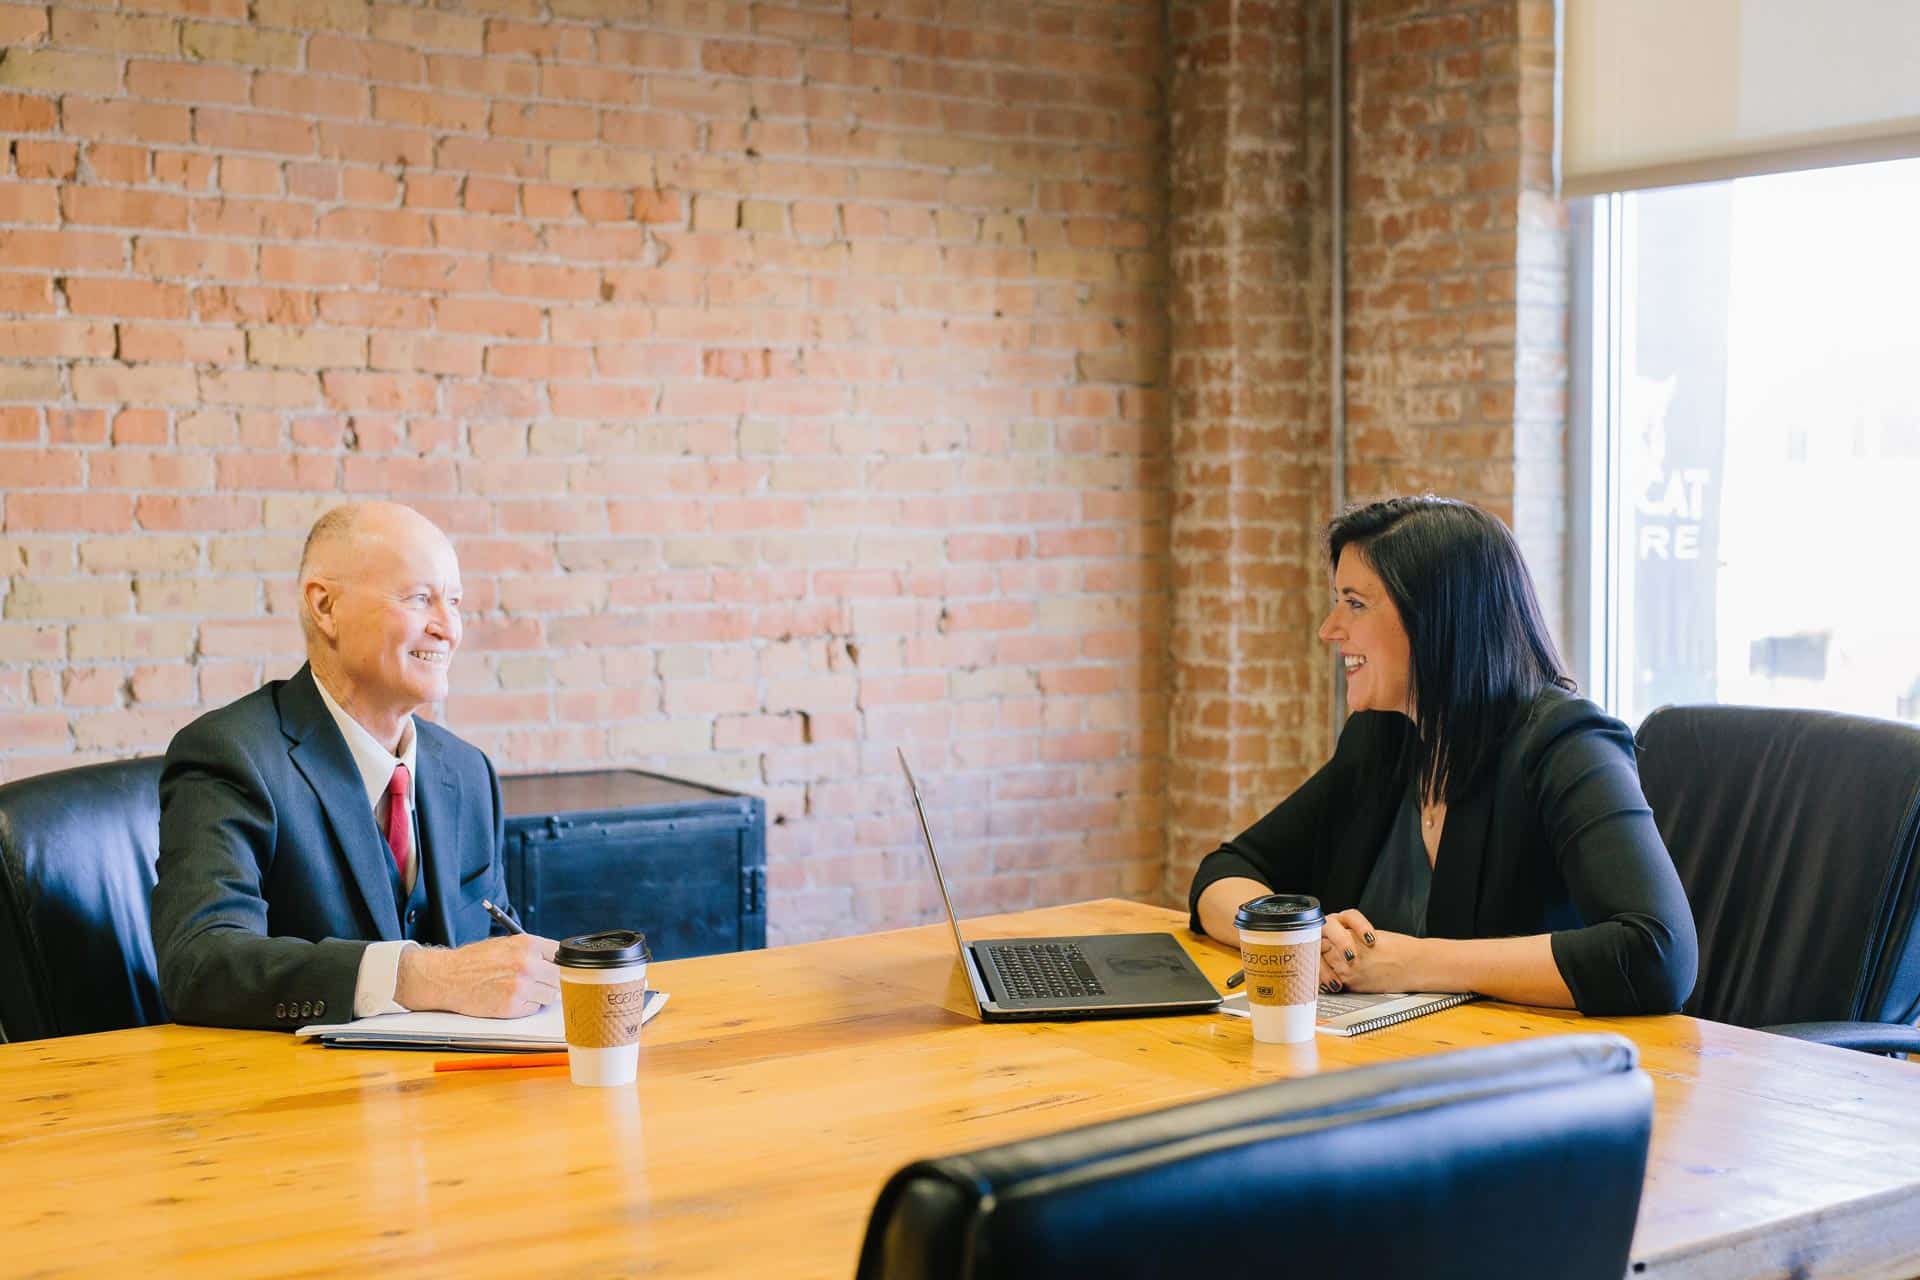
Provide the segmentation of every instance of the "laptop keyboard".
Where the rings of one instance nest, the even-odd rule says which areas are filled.
[[[995,944],[987,948],[1011,999],[1052,999],[1106,995],[1104,989],[1077,947],[1069,943],[1037,943],[1033,944]]]

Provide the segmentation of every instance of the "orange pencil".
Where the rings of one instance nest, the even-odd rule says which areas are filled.
[[[568,1064],[568,1055],[564,1052],[552,1053],[529,1053],[465,1058],[435,1061],[434,1072],[564,1066]]]

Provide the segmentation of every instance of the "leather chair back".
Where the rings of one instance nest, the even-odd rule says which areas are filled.
[[[158,843],[160,758],[146,758],[38,775],[0,786],[0,1038],[15,1041],[116,1029],[167,1021],[159,991],[149,917]]]
[[[1920,937],[1914,929],[1920,879],[1914,856],[1920,832],[1920,728],[1891,721],[1821,711],[1723,706],[1661,708],[1648,717],[1637,734],[1643,788],[1693,909],[1700,946],[1699,976],[1684,1013],[1743,1026],[1845,1020],[1911,1024],[1920,1013]]]
[[[1373,1280],[1551,1274],[1564,1280],[1618,1280],[1627,1270],[1651,1127],[1651,1088],[1630,1042],[1613,1035],[1579,1035],[1476,1049],[1289,1080],[1139,1116],[907,1166],[886,1183],[872,1212],[857,1272],[859,1280],[1058,1280],[1059,1276],[1257,1278],[1297,1275],[1361,1275]]]

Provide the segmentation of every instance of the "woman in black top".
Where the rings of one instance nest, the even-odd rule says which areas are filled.
[[[1605,1014],[1670,1012],[1680,1007],[1694,983],[1698,949],[1691,912],[1639,785],[1632,737],[1624,725],[1574,693],[1547,633],[1518,547],[1501,522],[1467,503],[1423,496],[1392,499],[1351,510],[1329,527],[1336,603],[1319,633],[1342,657],[1352,712],[1331,760],[1267,816],[1202,860],[1189,893],[1193,927],[1229,944],[1238,941],[1232,918],[1239,903],[1273,891],[1313,893],[1329,913],[1320,952],[1323,989],[1364,991],[1469,990],[1504,1000]]]

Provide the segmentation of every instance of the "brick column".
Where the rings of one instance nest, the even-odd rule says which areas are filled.
[[[1330,213],[1327,159],[1327,7],[1315,0],[1263,4],[1177,1],[1170,5],[1170,300],[1174,510],[1171,524],[1173,693],[1169,734],[1167,895],[1179,901],[1200,856],[1297,785],[1326,753],[1327,669],[1312,639],[1324,582],[1316,549],[1328,488],[1326,336]]]
[[[1516,4],[1519,142],[1516,238],[1516,329],[1514,378],[1515,488],[1512,519],[1563,658],[1568,657],[1571,602],[1566,563],[1569,501],[1566,441],[1569,385],[1569,335],[1572,245],[1567,205],[1555,196],[1552,166],[1555,135],[1555,6],[1552,0],[1521,0]]]
[[[1449,0],[1415,6],[1356,3],[1351,8],[1348,376],[1351,495],[1356,499],[1427,489],[1480,503],[1514,524],[1555,629],[1562,613],[1566,354],[1567,242],[1564,206],[1552,198],[1553,6],[1549,0],[1515,0],[1493,5]]]

